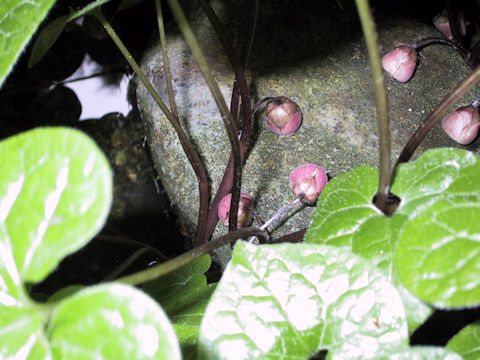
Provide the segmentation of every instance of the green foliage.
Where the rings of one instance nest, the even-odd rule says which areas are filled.
[[[343,359],[367,357],[386,351],[391,351],[408,346],[408,334],[404,308],[397,291],[377,268],[351,252],[331,246],[310,244],[285,244],[270,246],[256,246],[241,242],[236,245],[233,256],[207,308],[201,327],[199,342],[200,359],[243,359],[264,358],[275,359],[292,357],[305,359],[322,349],[328,349],[331,356]]]
[[[209,256],[205,255],[182,267],[167,275],[145,284],[141,289],[158,301],[167,314],[172,323],[176,333],[182,350],[183,359],[196,359],[196,353],[197,341],[201,322],[208,302],[215,288],[215,284],[208,284],[204,273],[210,268],[211,260]]]
[[[469,325],[464,328],[449,341],[446,347],[448,349],[456,352],[462,356],[466,360],[475,360],[480,358],[480,323],[478,321],[474,323]]]
[[[180,352],[174,331],[163,311],[151,298],[129,285],[117,284],[106,284],[91,287],[80,291],[59,303],[52,312],[47,329],[47,336],[55,359],[160,359],[181,359]]]
[[[112,0],[96,0],[83,8],[76,11],[72,9],[68,15],[60,16],[51,22],[40,31],[39,35],[33,47],[29,60],[28,67],[31,68],[42,59],[61,34],[66,24],[78,18],[87,14],[91,11]]]
[[[40,24],[47,14],[52,5],[54,4],[55,0],[39,0],[35,1],[27,0],[1,0],[0,9],[0,88],[17,59]]]
[[[51,272],[65,256],[85,245],[104,223],[110,208],[112,196],[112,180],[110,167],[104,155],[91,139],[79,131],[65,128],[40,128],[0,141],[0,172],[2,176],[0,183],[0,303],[0,358],[53,359],[126,359],[159,358],[180,359],[180,351],[173,329],[161,308],[148,296],[131,286],[114,284],[105,284],[77,291],[79,287],[72,287],[56,294],[49,303],[37,303],[31,300],[25,289],[25,282],[38,282]]]
[[[376,190],[377,170],[369,167],[360,167],[333,180],[326,186],[320,197],[311,225],[306,234],[305,241],[310,243],[327,244],[348,248],[368,259],[382,270],[399,289],[405,304],[411,332],[431,313],[423,301],[442,307],[457,307],[472,306],[480,302],[478,279],[479,257],[475,255],[480,251],[479,243],[480,229],[476,222],[480,197],[480,186],[478,179],[480,164],[478,157],[469,152],[456,149],[437,149],[428,151],[415,162],[404,164],[399,167],[391,191],[401,199],[398,209],[392,217],[383,216],[371,202]]]
[[[107,160],[91,139],[77,131],[60,128],[44,128],[27,132],[7,139],[0,144],[0,171],[2,178],[0,185],[0,235],[12,251],[19,274],[24,281],[35,282],[43,280],[59,263],[65,256],[83,247],[102,226],[110,210],[112,187],[111,171]]]

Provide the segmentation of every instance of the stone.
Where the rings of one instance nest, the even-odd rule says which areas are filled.
[[[282,137],[269,130],[265,123],[263,108],[256,113],[252,141],[244,169],[242,191],[252,196],[262,220],[266,220],[292,199],[289,183],[289,173],[300,165],[308,163],[319,164],[333,178],[360,165],[378,166],[378,138],[374,88],[366,46],[355,14],[350,15],[330,1],[297,0],[292,2],[262,1],[256,36],[247,69],[247,76],[253,103],[267,96],[286,96],[294,100],[303,111],[303,124],[293,135]],[[212,198],[217,189],[230,154],[230,146],[218,109],[182,36],[176,28],[169,28],[167,35],[168,52],[176,101],[182,126],[195,143],[209,174]],[[390,106],[392,155],[392,165],[409,137],[421,122],[470,70],[454,49],[439,45],[420,50],[419,66],[411,80],[404,85],[385,74]],[[196,177],[179,143],[176,133],[144,87],[138,84],[137,98],[156,168],[168,194],[172,207],[193,236],[198,214],[198,189]],[[234,74],[222,47],[205,16],[201,15],[191,25],[223,94],[229,105]],[[381,56],[402,43],[409,43],[428,36],[439,36],[434,28],[411,18],[398,16],[382,16],[376,13]],[[241,49],[247,26],[248,1],[212,1],[213,7],[228,30],[236,48]],[[142,68],[168,105],[160,45],[156,41],[143,56]],[[271,235],[275,238],[307,227],[314,207],[306,207],[283,222]],[[426,149],[442,146],[457,146],[437,125],[417,151],[416,156]],[[477,97],[471,92],[460,102],[467,105]],[[225,232],[226,228],[219,223],[214,236]],[[478,151],[480,142],[476,141],[467,148]]]

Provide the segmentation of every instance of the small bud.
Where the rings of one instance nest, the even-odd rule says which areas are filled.
[[[412,76],[415,70],[417,62],[417,56],[415,48],[407,45],[403,45],[396,48],[385,55],[382,59],[382,65],[385,70],[393,77],[397,80],[403,82],[407,82]]]
[[[251,210],[253,210],[253,201],[251,197],[244,193],[241,193],[240,198],[238,209],[237,222],[237,228],[242,228],[247,226],[251,224],[253,217]],[[218,209],[218,215],[220,219],[225,226],[229,226],[229,214],[232,196],[232,192],[223,197],[219,204]]]
[[[295,132],[300,127],[302,120],[302,114],[297,104],[293,101],[283,96],[280,96],[268,102],[266,106],[266,116],[265,116],[267,125],[274,133],[281,135],[289,135]]]
[[[480,116],[478,111],[474,106],[470,105],[468,106],[460,107],[455,111],[445,116],[442,121],[442,127],[451,138],[460,144],[465,145],[469,144],[477,137],[480,125]]]
[[[297,197],[302,197],[302,203],[312,204],[317,200],[319,195],[328,181],[326,173],[320,166],[312,164],[307,164],[296,168],[290,175],[290,183],[293,194]]]

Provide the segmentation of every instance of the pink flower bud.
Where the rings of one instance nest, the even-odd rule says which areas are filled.
[[[320,166],[312,164],[305,164],[295,169],[290,175],[290,183],[293,194],[298,197],[303,197],[302,202],[309,204],[313,204],[317,200],[319,195],[328,181],[326,173]]]
[[[403,45],[396,48],[385,55],[382,59],[382,65],[385,70],[393,77],[397,80],[403,82],[407,82],[412,76],[415,70],[416,66],[417,56],[415,48],[407,45]]]
[[[244,193],[241,193],[240,198],[237,216],[237,228],[242,228],[247,226],[251,224],[253,217],[251,210],[253,210],[253,201],[251,197]],[[218,209],[218,215],[220,219],[225,226],[229,226],[229,214],[232,196],[232,192],[223,197],[219,204]]]
[[[283,96],[280,96],[268,102],[266,106],[266,116],[265,116],[267,125],[274,133],[281,135],[289,135],[295,132],[300,127],[302,120],[302,114],[297,104],[293,101]]]
[[[470,105],[468,106],[460,107],[455,111],[445,116],[442,121],[442,127],[451,138],[460,144],[465,145],[470,143],[477,137],[480,125],[480,116],[478,110],[474,106]]]

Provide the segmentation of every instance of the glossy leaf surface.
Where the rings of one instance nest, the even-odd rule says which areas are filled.
[[[386,217],[380,214],[371,201],[377,190],[378,172],[375,168],[359,167],[330,181],[326,186],[320,196],[311,224],[303,240],[308,243],[325,244],[346,248],[366,258],[374,265],[380,268],[397,287],[402,297],[407,314],[409,331],[413,332],[432,312],[431,308],[410,293],[401,283],[394,265],[394,250],[396,246],[399,231],[408,217],[397,212],[393,217]]]
[[[288,244],[256,246],[238,241],[231,261],[227,267],[207,308],[201,327],[199,342],[199,353],[201,359],[243,359],[266,358],[271,359],[292,358],[305,359],[322,349],[328,349],[330,354],[345,359],[372,356],[382,350],[406,347],[408,334],[404,309],[398,292],[378,269],[350,251],[331,246],[308,244]]]
[[[38,282],[51,272],[65,256],[84,246],[103,225],[110,209],[112,193],[112,181],[110,167],[104,155],[89,137],[76,130],[64,128],[40,128],[6,139],[0,143],[0,172],[3,178],[0,184],[0,239],[13,253],[16,266],[22,281]]]
[[[39,0],[35,1],[27,0],[1,0],[0,9],[0,88],[17,59],[38,27],[47,14],[51,7],[55,2],[55,0]]]
[[[53,312],[47,331],[47,335],[51,344],[53,354],[56,359],[137,359],[170,359],[175,360],[181,358],[180,352],[174,331],[162,309],[148,296],[131,286],[120,284],[105,284],[82,290],[61,302]]]
[[[475,360],[480,358],[480,322],[476,322],[465,327],[451,339],[447,344],[446,348],[450,350],[454,351],[461,355],[465,360]]]
[[[417,161],[401,165],[398,169],[391,192],[400,197],[401,201],[394,215],[389,218],[379,213],[372,203],[378,180],[377,170],[365,167],[358,168],[329,182],[321,195],[310,227],[305,237],[305,242],[322,243],[352,248],[354,252],[366,257],[388,274],[392,281],[399,287],[403,284],[416,296],[408,295],[408,291],[401,291],[406,306],[411,331],[429,315],[429,309],[414,297],[441,307],[466,307],[480,303],[480,288],[476,285],[479,278],[480,257],[474,255],[480,251],[480,233],[477,219],[480,197],[480,163],[477,157],[470,152],[457,149],[434,149],[424,153]]]

